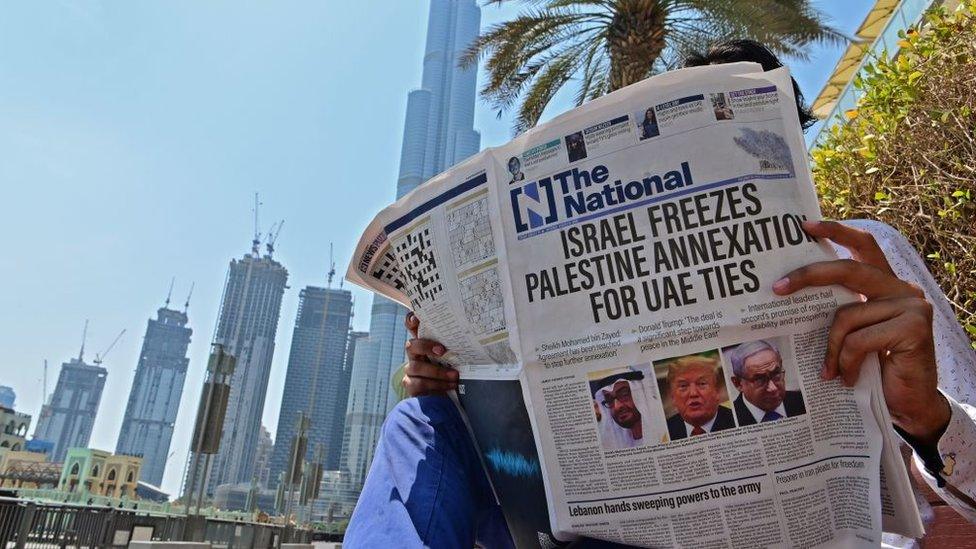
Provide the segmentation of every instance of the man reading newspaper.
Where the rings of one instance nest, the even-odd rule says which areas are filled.
[[[831,397],[830,387],[805,379],[806,404],[798,386],[805,346],[817,340],[805,334],[788,336],[797,344],[784,346],[772,334],[714,350],[695,350],[624,370],[592,371],[586,395],[591,399],[590,418],[571,421],[598,424],[610,478],[663,488],[619,501],[576,495],[610,493],[614,490],[546,482],[546,495],[570,503],[569,510],[548,510],[554,524],[579,524],[574,533],[650,546],[693,544],[712,538],[720,546],[825,546],[844,538],[849,545],[873,545],[869,517],[861,525],[853,516],[875,503],[842,499],[871,493],[869,477],[833,475],[823,490],[807,493],[796,478],[836,474],[830,469],[878,465],[854,449],[867,450],[852,438],[851,452],[792,467],[795,456],[770,454],[771,448],[812,445],[803,426],[808,409]],[[825,351],[816,369],[823,381],[864,388],[863,377],[877,376],[877,370],[862,370],[867,358],[877,354],[882,362],[878,382],[887,409],[874,412],[888,418],[913,451],[931,486],[967,519],[976,520],[976,448],[976,413],[970,404],[976,392],[976,357],[923,263],[898,233],[880,224],[803,221],[802,228],[809,237],[827,241],[852,259],[817,261],[788,270],[776,279],[759,281],[781,297],[809,295],[809,288],[843,287],[864,297],[837,307],[825,336]],[[492,547],[557,546],[557,539],[541,531],[533,541],[509,531],[515,519],[498,507],[497,498],[507,508],[501,476],[485,477],[485,466],[531,469],[531,463],[486,447],[489,421],[472,416],[468,425],[446,393],[467,384],[455,369],[445,368],[443,360],[454,351],[439,342],[418,337],[421,322],[411,314],[404,385],[414,398],[401,402],[387,420],[367,481],[345,537],[349,547]],[[558,441],[565,433],[588,436],[558,415],[540,416],[536,406],[578,414],[584,408],[563,403],[574,384],[564,383],[562,393],[554,389],[563,378],[543,377],[547,400],[531,401],[535,387],[524,389],[533,426],[544,420],[557,439],[537,435],[544,467],[557,467],[563,476],[599,482],[578,467],[592,457]],[[692,492],[680,478],[664,479],[675,471],[708,480],[753,458],[744,453],[727,463],[722,458],[750,435],[782,438],[763,439],[768,464],[781,463],[773,479],[745,482],[751,477],[739,475],[737,483]],[[782,65],[758,43],[739,41],[715,47],[706,55],[691,58],[688,66],[753,61],[770,71]],[[745,119],[760,104],[715,91],[711,98],[718,124]],[[640,501],[668,512],[686,503],[688,511],[668,514],[665,523],[643,512],[602,522],[594,515],[631,512]],[[579,315],[625,315],[631,305],[624,291],[620,301],[595,302]],[[600,151],[581,133],[572,135],[572,164]],[[757,499],[765,481],[783,485],[775,500]],[[660,109],[655,120],[663,138],[674,111]],[[573,547],[620,547],[612,543],[583,537]],[[557,352],[545,368],[558,369],[570,360]],[[730,295],[733,275],[709,291]],[[710,497],[737,502],[721,508],[701,504]],[[779,524],[787,516],[812,518],[810,524]],[[793,83],[801,124],[810,120]],[[898,481],[896,471],[881,464],[889,485]],[[659,447],[665,443],[676,446],[675,461]],[[834,538],[830,532],[859,532],[855,537]],[[618,236],[628,234],[626,219],[620,218]],[[769,318],[768,310],[757,309],[756,323]],[[677,532],[697,532],[695,543]],[[499,406],[507,402],[501,390],[494,397]],[[416,308],[426,305],[417,295],[410,298]],[[473,428],[481,448],[475,448],[469,434]],[[525,339],[533,327],[523,325],[519,333]],[[667,424],[658,442],[654,427]],[[703,470],[686,468],[697,463],[712,464]],[[534,229],[544,224],[534,218],[526,226]],[[548,293],[557,297],[566,289],[557,287]],[[865,426],[828,427],[856,431]],[[699,461],[701,452],[713,453],[707,461]],[[685,331],[692,343],[700,334]],[[684,224],[697,215],[686,211]],[[614,348],[601,344],[589,348],[599,350]],[[599,165],[589,177],[599,177]]]

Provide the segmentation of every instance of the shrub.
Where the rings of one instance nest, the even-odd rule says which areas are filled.
[[[836,125],[812,153],[814,177],[825,216],[839,219],[868,218],[883,221],[898,229],[927,259],[928,265],[976,347],[976,155],[976,0],[964,0],[953,13],[939,7],[926,14],[923,27],[901,34],[900,51],[893,59],[884,54],[867,65],[853,83],[863,94],[855,109],[844,113],[847,123]]]

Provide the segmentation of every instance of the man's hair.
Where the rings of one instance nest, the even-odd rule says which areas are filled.
[[[753,40],[740,39],[720,42],[711,46],[706,53],[693,53],[687,56],[682,63],[683,67],[691,67],[739,62],[752,62],[759,63],[765,71],[773,70],[784,66],[775,54],[765,46]],[[791,78],[795,97],[798,115],[801,126],[804,130],[816,123],[817,119],[805,104],[803,96],[795,79]]]
[[[696,369],[707,369],[711,371],[714,377],[714,382],[717,388],[720,384],[721,371],[717,359],[698,355],[691,355],[676,359],[668,363],[667,381],[669,386],[673,385],[676,377],[689,370]]]
[[[729,350],[725,355],[731,364],[734,375],[741,378],[744,373],[745,361],[750,357],[760,352],[770,350],[776,353],[777,357],[782,357],[776,347],[764,340],[757,340],[751,342],[743,343]]]

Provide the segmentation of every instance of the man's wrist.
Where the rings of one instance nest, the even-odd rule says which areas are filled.
[[[948,426],[952,412],[950,404],[941,391],[936,390],[932,397],[919,399],[920,406],[909,412],[891,414],[893,421],[902,431],[910,436],[916,444],[934,448]]]

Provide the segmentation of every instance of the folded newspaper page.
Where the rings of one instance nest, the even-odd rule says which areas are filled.
[[[870,547],[880,544],[882,530],[918,537],[923,530],[881,393],[878,360],[871,357],[854,389],[820,379],[828,327],[836,308],[861,298],[840,287],[812,288],[784,298],[772,293],[772,284],[794,267],[837,257],[831,246],[805,235],[800,222],[820,218],[787,69],[765,72],[757,64],[741,63],[669,72],[597,99],[438,175],[378,214],[363,234],[346,278],[412,308],[421,321],[421,336],[439,340],[449,349],[443,364],[461,371],[457,397],[518,547],[555,547],[581,536],[647,547]]]

